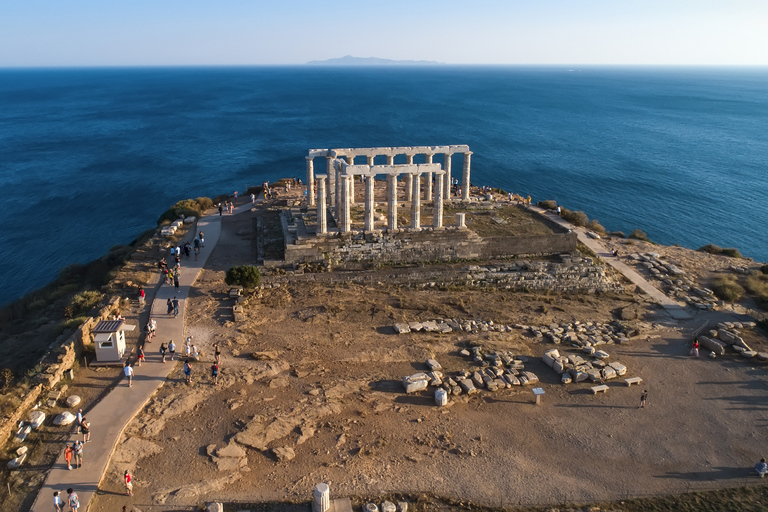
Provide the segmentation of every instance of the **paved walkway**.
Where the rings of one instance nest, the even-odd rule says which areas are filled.
[[[678,320],[688,320],[693,317],[685,309],[685,305],[670,298],[660,290],[654,286],[632,268],[609,253],[597,239],[590,238],[586,233],[586,229],[574,226],[553,212],[532,205],[527,207],[533,211],[539,213],[558,224],[577,233],[579,241],[591,249],[608,264],[624,275],[628,279],[661,306],[674,318]]]
[[[98,488],[112,454],[125,427],[150,399],[178,363],[168,362],[163,365],[159,350],[160,343],[173,339],[176,344],[178,353],[182,353],[184,345],[186,300],[190,289],[219,239],[221,231],[221,219],[218,212],[199,219],[196,232],[204,231],[205,247],[201,249],[198,259],[182,260],[179,294],[172,285],[163,284],[156,291],[150,315],[157,320],[157,334],[151,344],[145,346],[146,362],[141,367],[134,365],[135,374],[132,387],[128,388],[126,380],[120,383],[85,415],[92,426],[91,442],[84,445],[83,468],[67,470],[62,451],[48,475],[31,509],[32,512],[49,512],[52,508],[53,491],[59,491],[66,498],[66,489],[70,487],[76,491],[79,497],[82,512],[87,512],[90,502]],[[166,299],[178,297],[180,304],[180,315],[176,318],[167,316]],[[251,208],[251,203],[246,203],[235,209],[235,215]],[[71,444],[76,438],[83,439],[73,433],[67,442]],[[124,488],[121,480],[117,483],[119,488]]]

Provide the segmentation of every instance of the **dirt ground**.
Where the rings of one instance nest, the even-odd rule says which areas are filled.
[[[251,213],[224,218],[222,237],[192,292],[185,321],[203,355],[194,368],[193,385],[185,385],[180,365],[142,413],[128,426],[94,502],[94,510],[189,510],[211,501],[249,503],[309,500],[315,483],[329,482],[332,497],[352,496],[357,501],[423,493],[491,506],[585,503],[742,484],[750,477],[750,468],[766,452],[768,405],[765,365],[735,356],[714,359],[689,357],[689,333],[706,320],[733,320],[731,313],[695,313],[692,321],[679,324],[640,297],[511,293],[503,291],[462,289],[446,291],[397,287],[387,283],[395,268],[382,269],[371,286],[340,281],[312,282],[297,280],[250,294],[242,302],[247,320],[235,323],[223,275],[230,266],[255,262]],[[394,322],[440,319],[474,319],[506,325],[613,321],[615,310],[629,305],[639,308],[640,316],[633,324],[642,332],[628,344],[606,346],[611,358],[628,366],[627,376],[643,377],[641,387],[625,387],[622,380],[608,381],[609,392],[592,396],[587,383],[561,386],[558,375],[540,361],[542,353],[553,346],[516,328],[510,332],[393,334]],[[525,368],[538,376],[546,393],[541,406],[534,406],[530,386],[452,397],[448,407],[435,407],[432,390],[406,396],[401,383],[402,376],[426,370],[425,359],[436,358],[447,373],[478,368],[458,352],[470,343],[531,357]],[[215,386],[209,376],[215,342],[222,347],[221,378]],[[125,468],[134,471],[135,497],[124,497],[121,476]],[[760,350],[766,346],[765,336],[754,330],[748,340]],[[706,271],[710,263],[693,252],[688,259]],[[646,409],[637,408],[643,387],[650,393]],[[576,349],[560,346],[562,354],[575,353]],[[695,265],[677,262],[687,271]]]

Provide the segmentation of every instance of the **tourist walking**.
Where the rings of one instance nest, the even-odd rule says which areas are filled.
[[[221,217],[223,213],[223,207],[221,203],[219,203],[218,206],[218,211],[220,215]]]
[[[219,347],[219,343],[218,342],[214,344],[214,349],[215,361],[218,365],[220,362],[221,351]]]
[[[166,356],[167,346],[165,342],[162,342],[160,347],[159,350],[162,356],[162,363],[165,363],[166,361]]]
[[[255,204],[256,197],[254,193],[251,193],[250,195],[250,199],[252,204]]]
[[[54,508],[55,512],[62,512],[64,506],[64,502],[60,496],[58,491],[53,492],[53,500]]]
[[[191,365],[189,360],[186,360],[184,364],[183,369],[186,379],[185,379],[187,384],[191,384]]]
[[[178,316],[179,312],[179,300],[174,296],[173,300],[171,301],[174,319]]]
[[[139,288],[138,297],[138,302],[140,307],[143,307],[145,303],[145,292],[142,286]]]
[[[238,198],[238,191],[234,191],[233,194],[234,199],[234,203],[236,203]]]
[[[176,348],[176,344],[171,339],[168,346],[168,350],[170,355],[171,361],[173,361],[175,356]]]
[[[133,367],[129,364],[125,362],[124,370],[124,374],[128,381],[128,387],[132,387],[132,381],[134,373]]]
[[[699,344],[698,340],[694,340],[690,353],[690,355],[697,357],[699,357]]]
[[[170,316],[173,312],[173,306],[172,302],[170,298],[168,298],[167,301],[167,314]]]
[[[640,405],[639,408],[644,408],[646,404],[648,396],[648,391],[646,390],[644,390],[641,395]]]
[[[140,346],[138,349],[138,352],[137,361],[139,368],[145,360],[145,354],[143,349],[144,348]]]
[[[90,424],[85,417],[84,419],[83,417],[83,423],[81,427],[81,429],[83,436],[83,444],[89,442],[90,440]]]
[[[73,448],[75,460],[75,464],[76,468],[82,467],[83,461],[83,445],[78,439],[74,443]]]
[[[129,471],[130,470],[125,470],[124,475],[124,482],[126,490],[126,494],[129,496],[133,496],[133,492],[132,490],[133,486],[132,481],[132,476]]]
[[[72,488],[67,488],[68,498],[68,502],[71,512],[77,512],[80,506],[79,499],[76,493]]]
[[[189,357],[191,353],[191,343],[193,336],[188,336],[185,341],[185,354],[188,358]]]
[[[204,247],[204,235],[203,231],[200,231],[199,234],[199,238],[201,247]]]
[[[178,269],[174,274],[173,278],[175,289],[177,293],[180,291],[180,272]]]
[[[81,408],[77,412],[76,416],[75,421],[76,428],[75,426],[75,433],[80,433],[80,431],[83,419],[83,412]]]
[[[211,372],[212,382],[214,385],[218,383],[219,366],[215,361],[214,363],[211,367]]]
[[[69,470],[73,469],[71,464],[74,452],[73,447],[69,445],[67,445],[65,449],[64,454],[65,461],[67,465],[67,469]]]

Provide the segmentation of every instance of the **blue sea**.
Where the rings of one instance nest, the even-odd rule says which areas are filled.
[[[179,199],[227,193],[287,176],[305,176],[305,150],[312,148],[468,144],[472,150],[472,182],[532,196],[534,200],[555,199],[568,208],[582,210],[611,230],[643,229],[653,241],[696,248],[708,243],[737,248],[754,259],[767,261],[766,222],[768,218],[768,69],[682,68],[459,67],[383,68],[254,67],[244,68],[0,69],[0,189],[4,203],[0,260],[0,303],[8,302],[53,280],[63,266],[97,259],[114,245],[128,243],[155,223],[160,214]]]

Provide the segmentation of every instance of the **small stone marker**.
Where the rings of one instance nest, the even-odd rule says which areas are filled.
[[[81,401],[81,397],[77,395],[70,395],[66,400],[67,406],[71,408],[77,406]]]
[[[435,391],[435,402],[437,406],[441,407],[447,405],[448,401],[448,394],[444,389],[440,388]]]
[[[383,501],[380,508],[381,512],[396,512],[396,508],[395,504],[389,501]]]
[[[540,405],[541,403],[541,398],[545,393],[544,389],[539,387],[540,388],[533,388],[532,391],[535,396],[535,405]]]

